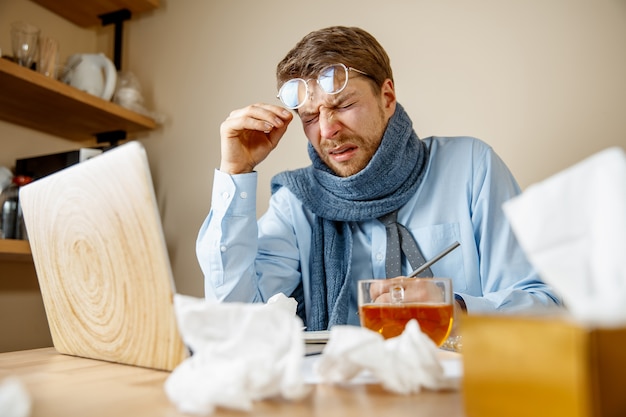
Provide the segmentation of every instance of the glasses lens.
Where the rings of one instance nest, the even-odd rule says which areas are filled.
[[[302,79],[292,79],[283,84],[279,91],[279,97],[282,102],[286,107],[291,109],[295,109],[301,106],[304,102],[308,94],[306,82]]]
[[[348,78],[348,71],[346,67],[340,64],[336,64],[325,68],[319,75],[317,80],[322,90],[328,94],[337,94],[345,88]]]

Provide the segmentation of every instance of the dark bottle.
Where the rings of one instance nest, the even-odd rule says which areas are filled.
[[[5,239],[25,239],[27,238],[23,221],[21,209],[19,202],[19,188],[27,184],[32,181],[31,177],[19,175],[12,178],[12,183],[0,194],[0,238]]]

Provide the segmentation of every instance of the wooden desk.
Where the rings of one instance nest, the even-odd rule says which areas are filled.
[[[163,385],[169,373],[165,372],[74,357],[59,354],[52,348],[0,353],[0,381],[8,376],[16,376],[24,383],[33,401],[32,417],[100,417],[122,416],[137,417],[145,416],[156,417],[190,417],[178,412],[165,395]],[[255,416],[287,416],[291,417],[318,416],[330,417],[377,416],[431,416],[464,417],[462,395],[458,392],[424,392],[409,396],[393,395],[374,385],[357,385],[346,387],[316,385],[309,397],[297,402],[290,402],[283,400],[268,400],[256,403],[250,414],[228,410],[218,409],[214,416],[244,417],[248,415]]]

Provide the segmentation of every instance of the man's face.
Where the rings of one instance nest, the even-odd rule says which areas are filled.
[[[366,76],[352,76],[344,90],[335,95],[327,95],[312,81],[309,85],[312,95],[298,111],[306,136],[323,162],[341,177],[347,177],[355,174],[365,168],[378,148],[389,119],[395,111],[395,95],[392,80],[386,80],[381,89],[380,94],[375,94]]]

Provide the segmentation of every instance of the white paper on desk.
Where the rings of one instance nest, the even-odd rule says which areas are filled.
[[[219,303],[182,295],[175,295],[175,307],[180,333],[194,354],[178,366],[166,380],[165,389],[168,396],[181,412],[203,415],[212,413],[216,407],[221,407],[240,410],[251,410],[253,401],[280,396],[287,399],[299,399],[308,393],[301,371],[304,354],[304,345],[302,337],[302,322],[295,314],[295,301],[281,294],[272,298],[268,304],[232,303]]]
[[[504,210],[523,249],[543,280],[553,287],[563,298],[566,305],[574,317],[589,324],[612,325],[626,324],[626,156],[621,148],[610,148],[592,156],[544,181],[531,186],[519,196],[504,204]]]

